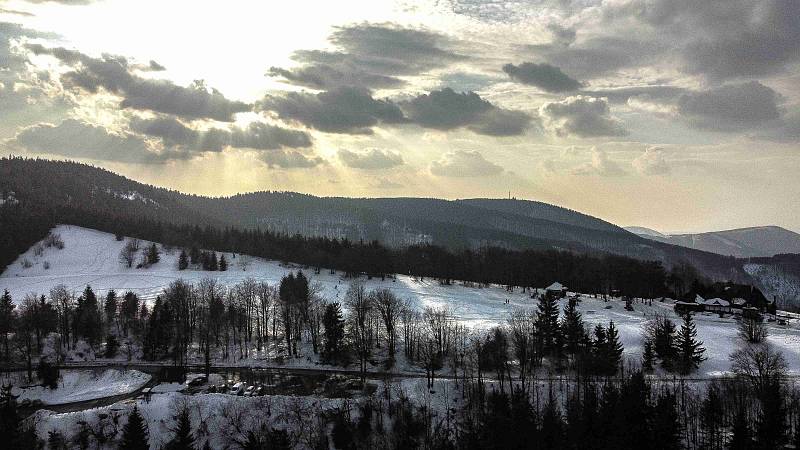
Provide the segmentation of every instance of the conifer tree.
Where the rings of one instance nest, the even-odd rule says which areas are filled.
[[[646,339],[644,343],[644,347],[642,361],[642,367],[645,372],[652,372],[656,363],[655,358],[654,346],[652,340]]]
[[[217,271],[219,267],[218,265],[218,261],[217,256],[215,252],[211,252],[211,253],[208,266],[208,270],[211,271]]]
[[[184,270],[188,268],[189,263],[186,251],[182,249],[179,256],[178,265],[178,269],[180,270]]]
[[[106,323],[107,328],[110,329],[114,322],[116,318],[117,310],[117,296],[115,290],[111,289],[107,293],[104,305],[104,311]]]
[[[219,271],[226,271],[228,267],[228,264],[224,253],[221,253],[218,266]]]
[[[706,397],[701,407],[700,416],[703,448],[714,449],[722,448],[723,438],[724,414],[723,403],[719,393],[719,389],[713,385],[707,390]]]
[[[83,293],[78,299],[77,306],[74,313],[75,317],[73,323],[76,338],[81,337],[85,339],[93,347],[99,343],[103,334],[101,313],[98,304],[97,298],[91,287],[87,285]]]
[[[129,415],[127,424],[123,427],[120,445],[120,450],[145,450],[149,449],[148,436],[148,428],[146,423],[138,410],[138,408],[135,404],[132,411]]]
[[[606,341],[604,347],[602,348],[603,368],[604,373],[608,375],[615,375],[619,369],[623,352],[623,347],[619,340],[618,332],[612,320],[606,330]]]
[[[696,326],[690,314],[685,314],[683,318],[683,323],[675,338],[677,370],[682,374],[689,374],[696,370],[701,362],[705,360],[703,342],[696,339],[697,333]]]
[[[541,340],[542,348],[547,355],[554,356],[558,355],[560,349],[558,347],[559,341],[558,337],[559,333],[559,310],[558,299],[551,295],[544,295],[539,298],[536,324],[538,333]]]
[[[567,306],[564,311],[564,318],[562,322],[561,327],[563,333],[565,349],[568,354],[574,355],[578,353],[586,334],[581,314],[577,309],[577,300],[573,298],[568,301]]]
[[[157,244],[152,243],[148,250],[146,259],[148,265],[152,265],[158,263],[160,259],[160,253],[158,249]]]
[[[3,346],[4,349],[3,358],[8,361],[10,354],[9,343],[9,339],[8,335],[13,331],[15,319],[16,319],[15,308],[12,298],[7,288],[0,299],[0,336],[2,336]]]
[[[334,302],[326,305],[323,320],[324,331],[323,336],[324,341],[322,355],[324,360],[330,362],[335,362],[341,355],[345,331],[345,323],[340,306],[338,302]]]
[[[191,423],[188,408],[184,407],[179,412],[177,419],[177,427],[173,430],[175,434],[174,438],[164,447],[168,450],[194,450],[195,446],[195,439],[191,432]]]
[[[675,394],[671,392],[663,392],[659,397],[653,410],[652,425],[652,442],[658,446],[655,448],[667,450],[674,449],[676,450],[681,448],[680,440],[681,426],[678,414]]]
[[[655,354],[661,361],[664,368],[668,370],[672,370],[676,358],[677,348],[675,344],[675,336],[676,328],[674,323],[666,317],[662,317],[656,320],[652,337]]]
[[[731,429],[731,436],[728,442],[727,448],[730,450],[749,450],[753,448],[752,434],[746,412],[743,406],[739,406],[736,411]]]

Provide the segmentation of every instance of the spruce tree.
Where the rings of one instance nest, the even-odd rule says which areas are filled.
[[[218,265],[218,261],[217,256],[215,252],[211,252],[211,253],[208,265],[208,270],[211,271],[217,271],[219,267]]]
[[[618,332],[612,320],[606,330],[606,339],[604,347],[602,348],[603,368],[603,372],[607,375],[612,375],[616,374],[620,367],[623,351],[623,347],[619,340]]]
[[[675,449],[676,450],[681,448],[681,429],[680,420],[677,409],[677,401],[674,393],[670,392],[663,392],[659,397],[653,410],[652,425],[652,441],[656,446],[655,448],[667,450]]]
[[[568,301],[567,306],[564,311],[564,318],[561,325],[561,329],[563,333],[565,349],[568,354],[573,355],[577,354],[584,340],[586,333],[581,314],[577,309],[577,300],[573,298]]]
[[[8,360],[10,355],[9,340],[8,335],[13,332],[16,315],[14,310],[15,308],[12,298],[7,288],[0,299],[0,336],[2,336],[4,352],[3,356],[5,360]]]
[[[656,361],[655,362],[655,358],[654,346],[652,340],[646,339],[644,343],[644,349],[642,359],[642,367],[645,372],[653,372]]]
[[[178,265],[178,269],[180,270],[184,270],[188,268],[189,263],[186,251],[182,249],[179,256]]]
[[[536,327],[545,353],[550,356],[554,356],[558,355],[560,349],[558,347],[559,341],[558,337],[559,331],[559,309],[558,300],[555,296],[549,295],[544,295],[539,297]]]
[[[323,317],[323,324],[324,328],[323,341],[324,339],[322,357],[327,362],[336,362],[341,355],[345,331],[345,323],[340,306],[338,302],[334,302],[326,305]]]
[[[120,450],[145,450],[149,449],[148,436],[148,428],[146,423],[138,410],[138,408],[135,404],[132,411],[129,415],[127,424],[123,427],[120,445]]]
[[[719,390],[715,385],[711,385],[707,391],[706,397],[701,407],[700,416],[702,436],[703,448],[714,449],[722,447],[724,432],[724,418],[725,420],[722,398],[720,397]]]
[[[182,408],[179,413],[177,419],[177,427],[173,430],[175,434],[174,438],[164,447],[168,450],[194,450],[195,446],[195,439],[191,432],[191,423],[188,408]]]
[[[676,356],[676,347],[674,341],[676,328],[674,323],[666,317],[661,317],[655,324],[653,340],[654,349],[656,356],[661,359],[664,369],[671,370]]]
[[[160,259],[160,253],[158,249],[157,244],[152,243],[148,250],[147,255],[147,264],[152,265],[158,263]]]
[[[696,339],[697,333],[696,326],[690,314],[685,314],[683,318],[683,323],[676,336],[675,340],[675,344],[677,352],[677,369],[681,374],[686,375],[691,373],[698,368],[699,364],[707,358],[704,355],[706,349],[702,346],[703,342]]]
[[[226,271],[228,267],[228,264],[224,253],[221,253],[218,266],[220,272],[221,271]]]
[[[114,322],[116,317],[118,305],[117,304],[117,297],[116,293],[113,289],[108,291],[106,297],[104,306],[104,310],[107,328],[110,329]]]
[[[731,429],[731,436],[728,442],[727,448],[730,450],[749,450],[753,448],[752,434],[749,423],[746,411],[743,406],[739,406],[736,411]]]

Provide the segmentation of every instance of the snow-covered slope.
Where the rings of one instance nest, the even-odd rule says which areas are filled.
[[[237,264],[243,255],[225,254],[231,264],[228,272],[211,272],[196,270],[177,271],[178,251],[164,252],[160,262],[147,269],[125,268],[117,259],[124,242],[116,241],[113,235],[73,226],[60,226],[52,231],[60,235],[65,244],[63,249],[45,248],[41,256],[36,256],[33,248],[23,255],[0,276],[0,289],[9,289],[16,302],[29,292],[43,294],[60,283],[79,293],[89,283],[101,296],[106,290],[133,291],[143,298],[153,299],[172,281],[179,278],[191,281],[213,276],[229,286],[249,277],[277,284],[283,275],[296,268],[284,266],[277,262],[252,257],[246,271]],[[499,286],[486,288],[468,287],[462,285],[442,286],[434,280],[426,279],[421,281],[400,274],[396,280],[365,280],[366,288],[388,287],[419,310],[429,307],[447,307],[455,318],[471,328],[482,329],[505,323],[510,312],[519,308],[536,308],[528,293],[517,290],[510,292]],[[589,325],[614,321],[619,330],[628,358],[639,358],[641,354],[641,335],[644,324],[656,314],[664,314],[678,321],[671,301],[634,304],[635,311],[625,311],[623,302],[616,300],[605,302],[588,294],[581,296],[580,310]],[[709,359],[701,365],[700,375],[717,374],[729,369],[728,355],[739,345],[736,323],[732,318],[721,319],[713,314],[697,314],[698,337],[705,342]],[[793,372],[800,373],[800,324],[794,319],[789,326],[768,325],[770,342],[785,353]],[[332,275],[325,271],[318,275],[307,272],[313,283],[319,283],[323,295],[331,301],[342,300],[349,282],[338,273]],[[27,258],[33,266],[25,269],[21,262]],[[49,261],[50,269],[44,269],[44,261]]]
[[[12,393],[19,396],[20,401],[27,399],[39,399],[46,405],[57,405],[131,393],[145,386],[150,380],[152,376],[136,370],[127,370],[108,369],[99,371],[85,370],[65,371],[59,380],[57,389],[50,389],[39,385],[23,388],[13,388]]]

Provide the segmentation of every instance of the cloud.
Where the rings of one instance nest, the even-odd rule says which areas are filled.
[[[608,177],[618,176],[626,174],[623,169],[615,162],[609,159],[605,151],[592,146],[591,153],[591,161],[573,170],[573,174],[578,175],[596,175]]]
[[[142,163],[159,161],[173,157],[182,157],[178,154],[160,154],[151,150],[142,138],[128,133],[113,133],[102,127],[73,119],[67,119],[57,125],[44,123],[23,129],[14,139],[12,143],[23,147],[30,151],[54,154],[70,157],[110,161]]]
[[[402,27],[394,24],[364,24],[336,27],[329,40],[339,51],[303,50],[293,53],[293,59],[301,65],[290,69],[274,67],[269,70],[268,75],[282,78],[288,83],[319,89],[330,89],[343,86],[356,86],[370,88],[396,88],[406,83],[398,76],[412,76],[465,59],[465,57],[450,49],[454,43],[442,34],[422,29]]]
[[[784,143],[800,143],[800,110],[796,110],[789,113],[774,126],[761,131],[753,137],[761,139]]]
[[[593,90],[585,90],[580,93],[592,97],[605,98],[611,103],[626,103],[633,98],[640,98],[655,101],[661,101],[668,102],[676,99],[682,94],[689,92],[686,88],[668,85],[646,85],[644,86],[634,86]]]
[[[503,168],[498,165],[486,160],[483,155],[476,151],[471,151],[458,150],[446,153],[438,160],[431,162],[430,167],[430,171],[433,175],[445,177],[472,177],[491,176],[499,174],[503,172]]]
[[[111,93],[123,96],[120,107],[159,112],[178,116],[189,119],[212,119],[225,122],[232,122],[236,113],[251,111],[251,105],[238,101],[230,100],[214,89],[209,90],[200,82],[188,87],[179,86],[167,80],[146,79],[134,74],[135,67],[129,64],[125,57],[110,55],[105,55],[100,58],[93,58],[78,52],[62,48],[46,48],[36,43],[26,46],[35,54],[51,55],[74,69],[61,75],[61,82],[67,87],[81,89],[90,93],[97,93],[101,88]]]
[[[656,41],[643,39],[632,39],[613,35],[593,37],[565,46],[560,43],[528,46],[528,50],[544,59],[550,64],[557,67],[566,72],[581,79],[591,79],[617,72],[622,69],[641,66],[650,63],[664,51],[666,46]]]
[[[789,65],[800,60],[800,2],[793,0],[735,1],[713,1],[703,2],[663,0],[651,0],[646,3],[639,1],[639,16],[650,24],[678,35],[688,36],[688,40],[681,51],[686,72],[702,74],[714,79],[725,79],[768,75],[785,70]]]
[[[29,39],[56,37],[51,34],[28,29],[16,24],[0,22],[0,136],[8,137],[14,135],[20,127],[28,126],[42,122],[58,122],[65,118],[67,113],[73,106],[71,100],[48,90],[49,81],[46,73],[36,73],[29,64],[27,56],[20,48],[18,44]]]
[[[513,111],[500,108],[485,100],[473,92],[457,93],[448,87],[440,90],[421,95],[401,104],[410,121],[424,127],[442,130],[450,130],[465,127],[477,133],[494,136],[511,136],[523,134],[530,124],[531,120],[530,116],[520,111]]]
[[[557,67],[545,63],[539,64],[526,62],[519,65],[509,64],[504,65],[502,69],[506,73],[514,80],[523,84],[535,86],[547,92],[559,92],[572,91],[581,87],[581,83],[565,74]]]
[[[755,81],[745,83],[722,86],[708,90],[683,94],[678,101],[678,113],[693,126],[700,128],[724,131],[753,128],[778,119],[782,116],[778,106],[779,96],[774,90]]]
[[[546,127],[559,136],[567,136],[574,135],[580,137],[625,136],[627,131],[619,120],[611,116],[609,107],[606,99],[578,95],[569,97],[562,101],[545,103],[540,108],[540,115],[543,119]]]
[[[333,90],[315,94],[304,92],[292,92],[281,95],[267,95],[257,106],[262,109],[276,112],[281,119],[297,122],[312,128],[331,133],[372,134],[371,127],[381,123],[397,124],[405,121],[402,111],[392,101],[375,99],[369,90],[363,88],[341,87]]]
[[[372,187],[376,189],[389,190],[400,189],[404,187],[404,185],[400,183],[395,182],[385,178],[379,178],[376,183],[372,184]]]
[[[399,166],[404,164],[403,158],[399,153],[387,150],[373,148],[362,152],[356,152],[344,149],[338,151],[338,157],[347,167],[369,170],[385,169]]]
[[[317,64],[309,66],[287,69],[276,67],[271,67],[267,74],[273,77],[282,77],[287,83],[317,89],[325,89],[343,86],[361,86],[373,88],[392,88],[404,85],[403,81],[395,77],[354,70],[347,70],[324,64]]]
[[[637,172],[643,175],[663,175],[669,173],[671,169],[664,156],[664,149],[660,147],[649,147],[638,157],[632,161],[632,165]]]
[[[269,167],[276,168],[290,169],[299,168],[310,168],[325,164],[327,163],[324,159],[318,156],[308,156],[296,151],[277,150],[262,153],[261,158]]]
[[[135,131],[149,136],[161,138],[166,147],[181,146],[190,151],[207,151],[218,152],[227,147],[244,148],[259,150],[273,150],[287,147],[298,148],[310,147],[312,143],[307,133],[258,122],[254,122],[243,128],[232,126],[227,129],[213,128],[205,130],[197,130],[189,127],[173,117],[162,116],[149,119],[135,118],[131,120],[131,128]]]

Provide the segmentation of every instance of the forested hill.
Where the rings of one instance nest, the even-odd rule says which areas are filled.
[[[146,230],[157,235],[154,240],[180,243],[180,238],[161,235],[178,232],[167,224],[223,230],[227,228],[269,231],[274,236],[299,234],[304,236],[361,242],[377,241],[390,248],[424,245],[435,245],[455,251],[493,247],[520,250],[564,250],[583,253],[622,255],[642,260],[657,260],[668,266],[686,261],[715,279],[748,280],[739,262],[732,258],[647,240],[607,222],[563,208],[532,201],[479,199],[453,201],[418,198],[331,198],[284,192],[261,192],[218,198],[189,195],[136,182],[102,169],[78,163],[20,158],[0,158],[0,265],[4,266],[39,239],[56,223],[67,223],[134,236]]]

